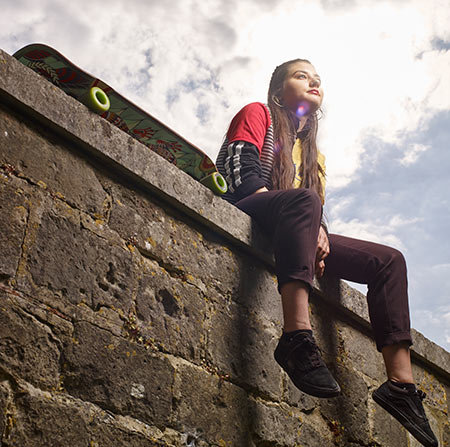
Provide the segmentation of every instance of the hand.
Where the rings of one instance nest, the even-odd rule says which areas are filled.
[[[325,268],[325,263],[322,259],[321,261],[316,261],[315,270],[315,274],[317,278],[321,278],[323,276]]]
[[[316,259],[316,276],[320,278],[323,276],[325,265],[324,259],[327,257],[330,251],[328,238],[324,228],[320,226],[317,244]]]
[[[266,192],[268,191],[267,187],[262,187],[255,191],[255,195],[257,193]]]

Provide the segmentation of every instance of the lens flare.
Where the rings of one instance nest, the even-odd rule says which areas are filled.
[[[299,105],[296,112],[297,117],[300,118],[304,116],[308,113],[309,109],[309,104],[305,102],[303,102],[299,104]]]

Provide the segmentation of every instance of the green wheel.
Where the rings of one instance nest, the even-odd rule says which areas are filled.
[[[89,91],[84,95],[80,98],[81,102],[87,106],[91,110],[96,113],[101,114],[108,111],[110,107],[110,102],[108,97],[104,91],[98,87],[91,87]]]
[[[207,187],[217,195],[221,195],[227,192],[227,184],[223,176],[219,172],[214,172],[201,180],[200,182]]]

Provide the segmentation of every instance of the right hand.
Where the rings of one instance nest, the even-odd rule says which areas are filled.
[[[330,251],[328,237],[324,229],[321,225],[319,232],[317,245],[315,269],[316,276],[319,278],[323,276],[325,268],[325,264],[324,260],[328,255]]]

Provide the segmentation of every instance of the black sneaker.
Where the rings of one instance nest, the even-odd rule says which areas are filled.
[[[430,426],[423,407],[422,402],[426,395],[422,390],[407,390],[394,385],[389,380],[381,385],[378,389],[373,392],[373,399],[396,419],[421,443],[426,447],[438,447],[438,442]]]
[[[310,333],[300,332],[290,337],[285,334],[282,336],[274,353],[275,360],[283,369],[288,375],[296,387],[302,391],[310,395],[324,398],[337,396],[340,392],[340,388],[321,358],[318,348],[313,337]]]

